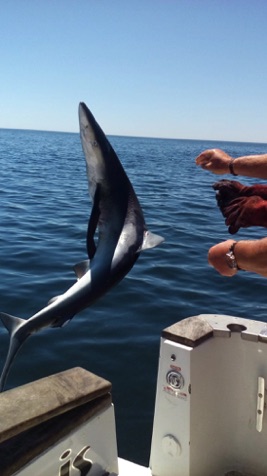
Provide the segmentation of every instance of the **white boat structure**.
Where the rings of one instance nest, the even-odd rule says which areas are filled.
[[[267,323],[224,315],[203,314],[185,319],[162,331],[154,419],[149,468],[118,458],[114,408],[112,402],[111,383],[80,368],[74,368],[5,392],[0,395],[0,476],[16,475],[23,476],[189,476],[267,476],[267,420],[266,405],[267,359]]]

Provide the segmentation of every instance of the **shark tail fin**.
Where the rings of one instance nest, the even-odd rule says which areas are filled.
[[[15,316],[10,315],[6,313],[0,312],[0,318],[2,322],[11,335],[13,333],[17,330],[17,328],[26,320],[17,317]]]
[[[144,236],[143,242],[141,247],[140,250],[141,251],[152,248],[156,247],[164,241],[164,238],[159,235],[153,233],[149,231],[145,231]]]
[[[9,332],[10,336],[10,340],[7,358],[0,378],[0,392],[3,390],[8,374],[11,365],[15,357],[23,343],[30,334],[23,332],[18,333],[19,328],[26,322],[25,320],[5,313],[0,313],[0,318],[2,322]]]

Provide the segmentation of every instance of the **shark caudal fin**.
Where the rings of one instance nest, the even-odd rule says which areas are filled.
[[[0,379],[0,392],[2,392],[12,363],[16,355],[23,343],[29,335],[22,332],[18,333],[18,330],[25,324],[26,320],[4,313],[0,313],[0,318],[2,322],[9,332],[10,336],[10,340],[8,352],[4,367]]]
[[[156,247],[164,241],[164,238],[159,235],[153,233],[149,231],[147,231],[144,233],[144,237],[142,245],[140,251]]]
[[[11,334],[17,330],[25,321],[24,319],[19,318],[15,316],[10,315],[6,313],[0,312],[0,318],[2,322],[6,328],[9,332]]]

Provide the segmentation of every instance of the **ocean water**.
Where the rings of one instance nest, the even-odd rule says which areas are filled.
[[[203,149],[218,147],[235,156],[266,152],[267,145],[258,144],[139,138],[110,136],[110,140],[131,180],[142,205],[148,226],[154,232],[164,236],[165,242],[158,247],[143,253],[127,277],[96,304],[78,315],[63,329],[48,329],[28,339],[17,356],[10,372],[6,388],[10,388],[74,366],[81,366],[111,381],[116,414],[119,455],[142,464],[148,464],[154,405],[160,336],[162,329],[186,317],[203,313],[220,313],[266,321],[267,280],[247,272],[230,279],[219,276],[207,263],[207,252],[210,246],[229,237],[227,229],[216,204],[212,183],[220,178],[195,167],[195,158]],[[0,130],[0,310],[26,319],[46,305],[49,299],[65,291],[75,280],[72,266],[86,258],[86,232],[91,206],[88,190],[84,159],[78,134],[9,130]],[[9,339],[6,329],[0,326],[0,368],[5,360]],[[235,239],[264,237],[267,232],[262,228],[241,230]],[[239,181],[249,184],[257,181],[248,178]]]

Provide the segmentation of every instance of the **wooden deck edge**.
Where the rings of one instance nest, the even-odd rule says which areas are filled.
[[[0,458],[1,476],[10,476],[20,470],[31,461],[46,451],[77,428],[94,417],[98,414],[111,406],[111,395],[109,394],[75,408],[64,414],[58,415],[32,428],[27,430],[0,444]]]
[[[186,346],[195,347],[213,336],[213,327],[201,316],[192,316],[170,326],[162,331],[162,337],[177,343],[180,343]]]
[[[48,420],[79,406],[97,399],[107,394],[111,391],[111,383],[81,368],[77,367],[68,370],[7,391],[0,394],[0,443],[43,422]]]

